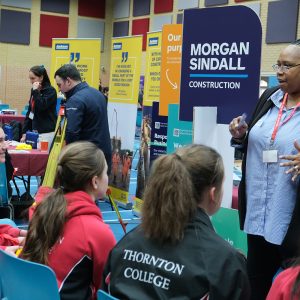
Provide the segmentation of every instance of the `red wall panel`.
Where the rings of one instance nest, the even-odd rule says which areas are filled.
[[[147,33],[149,30],[149,18],[144,18],[146,19],[141,19],[133,20],[132,25],[132,35],[138,35],[143,34],[143,51],[147,50],[146,49],[147,37]]]
[[[91,17],[100,18],[105,18],[105,0],[79,0],[78,3],[78,15],[81,16]]]
[[[68,38],[68,27],[69,19],[68,17],[64,17],[48,15],[41,14],[40,17],[40,34],[39,45],[41,46],[52,47],[52,38]]]
[[[155,0],[154,5],[154,12],[155,14],[160,13],[172,12],[173,10],[173,1],[175,0]]]

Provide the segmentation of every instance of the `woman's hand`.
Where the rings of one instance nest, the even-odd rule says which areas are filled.
[[[25,243],[25,239],[27,238],[19,236],[17,239],[18,239],[19,243],[20,246],[24,246]]]
[[[20,140],[21,143],[25,143],[26,138],[26,134],[22,134],[22,136]]]
[[[27,230],[22,230],[24,229],[20,230],[19,236],[22,237],[26,237],[27,234]]]
[[[18,246],[7,246],[4,251],[6,252],[12,256],[16,256],[16,251],[21,248]]]
[[[300,146],[297,141],[294,141],[294,145],[296,149],[299,152],[295,155],[282,155],[278,157],[281,159],[289,160],[289,161],[284,163],[280,163],[280,166],[283,167],[289,167],[289,169],[284,173],[288,174],[293,173],[292,180],[293,181],[295,181],[300,173]]]
[[[229,126],[229,130],[233,138],[238,139],[240,139],[244,137],[248,129],[248,126],[246,122],[244,120],[241,125],[240,122],[242,118],[242,116],[238,116],[238,117],[233,119],[230,123]]]
[[[32,85],[32,89],[35,90],[42,88],[41,87],[41,83],[37,81],[38,82],[34,82]]]

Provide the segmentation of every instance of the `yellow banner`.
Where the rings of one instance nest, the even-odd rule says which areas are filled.
[[[132,208],[134,211],[140,214],[141,212],[142,207],[143,203],[143,200],[136,197],[133,198],[134,204]]]
[[[142,36],[135,36],[131,37],[127,37],[117,38],[112,39],[112,48],[111,61],[109,91],[109,102],[116,102],[123,103],[136,104],[138,100],[139,86],[141,67],[142,43]]]
[[[110,186],[111,192],[111,197],[118,202],[120,203],[118,204],[123,204],[123,206],[127,208],[131,208],[131,203],[129,201],[129,192],[123,190]]]
[[[161,63],[160,94],[159,115],[164,116],[168,116],[168,104],[179,104],[180,90],[181,64],[182,40],[182,24],[168,24],[163,26],[162,37]]]
[[[159,101],[160,95],[160,81],[161,59],[161,46],[162,32],[153,32],[147,34],[147,50],[145,78],[144,94],[143,103],[144,106],[152,106],[152,101]]]
[[[76,66],[80,73],[82,80],[87,82],[91,86],[97,89],[99,88],[100,70],[101,39],[58,39],[54,38],[52,41],[51,62],[51,66],[50,79],[53,85],[56,86],[53,78],[56,71],[60,67],[65,64],[72,63]]]

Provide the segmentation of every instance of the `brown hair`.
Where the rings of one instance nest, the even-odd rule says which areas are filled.
[[[67,203],[63,193],[78,191],[87,191],[91,182],[91,179],[95,176],[101,176],[105,168],[106,163],[103,152],[95,145],[89,142],[76,142],[67,146],[63,149],[59,159],[56,175],[57,180],[60,187],[53,192],[42,201],[37,207],[30,223],[26,240],[22,253],[22,258],[39,263],[47,264],[48,260],[48,253],[55,244],[63,232],[64,225],[67,219]]]
[[[184,229],[189,221],[195,216],[198,203],[201,203],[203,195],[210,187],[215,186],[217,190],[221,190],[222,183],[224,176],[224,168],[221,156],[212,148],[202,145],[191,145],[191,146],[180,148],[174,154],[168,155],[164,155],[156,159],[152,167],[150,176],[145,190],[144,199],[144,203],[142,209],[142,227],[147,237],[162,243],[168,241],[174,243],[182,239],[184,234]]]

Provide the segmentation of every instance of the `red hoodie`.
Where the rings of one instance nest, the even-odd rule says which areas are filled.
[[[49,253],[49,265],[56,273],[61,299],[96,299],[96,292],[100,287],[104,266],[110,251],[116,243],[113,233],[108,226],[103,221],[101,212],[92,199],[88,194],[82,191],[70,193],[65,195],[67,202],[68,219],[65,225],[62,236]]]
[[[300,299],[300,295],[299,294],[293,297],[291,297],[291,292],[296,279],[300,271],[300,266],[295,266],[297,267],[291,267],[281,272],[276,278],[272,285],[267,297],[267,300],[293,300]]]
[[[20,229],[12,227],[13,226],[7,225],[0,225],[0,249],[4,249],[3,250],[7,247],[5,246],[10,246],[19,245],[19,242],[17,238],[19,236],[20,230]]]

